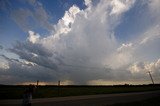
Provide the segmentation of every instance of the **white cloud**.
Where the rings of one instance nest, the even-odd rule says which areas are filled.
[[[34,63],[29,61],[23,60],[22,63],[26,65],[31,66],[38,65]]]
[[[118,15],[126,11],[134,4],[135,0],[112,0],[111,2],[112,10],[110,14],[110,15],[114,14],[112,15],[117,14]]]
[[[70,11],[66,11],[63,17],[62,16],[62,20],[61,18],[56,26],[55,24],[55,28],[56,32],[54,33],[57,33],[53,36],[55,37],[59,38],[57,37],[61,34],[69,33],[67,32],[71,31],[71,27],[75,20],[76,16],[76,13],[77,15],[80,11],[80,10],[77,6],[73,5],[69,10]]]
[[[32,43],[38,42],[40,35],[36,34],[32,31],[29,31],[29,35],[28,40]]]
[[[160,8],[160,5],[159,7],[160,1],[158,0],[149,0],[148,2],[149,8],[152,14],[156,15],[158,19],[159,17],[160,19],[160,10],[159,12]]]
[[[74,20],[76,16],[76,14],[80,12],[79,8],[78,7],[73,5],[69,10],[70,11],[66,11],[64,17],[61,19],[64,21],[64,25],[69,26],[70,22],[71,24],[74,23]]]
[[[143,72],[145,73],[145,70],[147,73],[145,63],[140,62],[136,62],[138,63],[134,63],[131,67],[130,65],[129,69],[132,73],[136,73]]]
[[[148,28],[141,34],[137,37],[131,40],[132,43],[122,44],[117,50],[117,51],[112,54],[109,59],[105,60],[107,61],[110,60],[110,62],[108,62],[109,66],[113,67],[114,68],[127,67],[129,65],[134,63],[134,64],[131,68],[135,71],[130,71],[133,72],[140,72],[140,70],[144,70],[145,69],[136,68],[140,65],[141,66],[143,62],[147,61],[151,62],[158,58],[159,58],[160,46],[159,48],[160,43],[160,39],[159,38],[160,34],[159,30],[159,25],[155,25]],[[141,61],[140,63],[138,62],[137,64],[137,61]]]
[[[11,51],[19,55],[21,59],[27,60],[27,64],[33,63],[35,65],[30,65],[29,69],[26,64],[23,68],[19,63],[10,63],[10,70],[15,68],[12,64],[16,64],[17,70],[25,70],[27,75],[30,76],[30,72],[34,70],[39,70],[38,72],[34,72],[35,78],[31,77],[35,80],[36,78],[44,79],[39,76],[46,74],[49,78],[43,77],[48,81],[55,81],[60,79],[68,81],[72,81],[76,84],[83,84],[96,83],[100,81],[104,82],[120,81],[118,82],[134,81],[138,79],[143,79],[144,75],[143,70],[159,70],[159,60],[153,64],[144,63],[146,60],[151,61],[159,56],[158,51],[160,51],[157,38],[159,38],[159,27],[150,27],[150,30],[146,30],[141,34],[139,35],[140,37],[133,39],[127,42],[119,43],[114,34],[115,28],[120,23],[122,15],[127,11],[133,6],[135,1],[127,0],[118,0],[108,1],[102,0],[96,5],[92,5],[92,2],[89,0],[84,0],[87,8],[81,11],[77,6],[73,5],[69,10],[65,12],[64,16],[58,22],[58,24],[54,25],[54,29],[51,30],[52,34],[44,38],[39,36],[39,34],[35,34],[33,31],[29,31],[28,41],[24,42],[19,42],[15,44]],[[153,54],[152,50],[157,53],[153,59]],[[139,73],[136,78],[135,73]],[[44,73],[43,70],[48,70]],[[144,82],[149,80],[145,79]],[[150,48],[156,48],[151,50]],[[18,76],[24,76],[23,74]],[[44,21],[46,18],[44,16]],[[36,75],[39,71],[40,73]],[[106,65],[106,69],[104,68]]]
[[[130,8],[127,9],[127,10],[119,12],[117,16],[110,16],[111,10],[108,8],[113,7],[114,9],[114,5],[112,5],[111,1],[105,1],[101,0],[97,5],[91,6],[92,2],[88,2],[86,9],[80,10],[77,6],[73,5],[69,10],[65,12],[64,16],[59,21],[57,25],[55,25],[54,33],[48,37],[44,38],[39,37],[39,35],[34,33],[33,31],[29,31],[29,35],[28,40],[30,42],[22,43],[17,43],[11,51],[19,55],[23,59],[27,60],[27,61],[35,63],[40,66],[51,69],[58,74],[61,79],[74,81],[76,83],[83,84],[87,83],[87,81],[95,79],[105,78],[107,76],[112,79],[119,76],[123,76],[123,70],[119,75],[115,75],[116,70],[114,70],[107,68],[108,71],[114,71],[107,74],[104,70],[104,66],[107,64],[106,59],[110,58],[110,54],[113,54],[117,49],[118,45],[113,33],[115,27],[120,19],[122,14]],[[131,7],[130,2],[125,2],[125,5]],[[94,69],[90,67],[99,67]],[[71,64],[71,67],[66,66]],[[81,76],[84,76],[83,81]],[[36,53],[36,56],[32,55]],[[51,54],[52,55],[46,55]]]
[[[119,52],[124,51],[132,48],[133,44],[131,43],[127,43],[129,44],[121,44],[123,45],[116,50]]]
[[[84,0],[86,6],[90,7],[92,3],[92,0]]]
[[[160,24],[156,25],[151,28],[142,35],[144,37],[140,43],[141,44],[143,44],[151,42],[157,39],[160,39],[160,25],[158,25]]]
[[[152,75],[154,82],[159,83],[160,79],[159,77],[160,73],[160,59],[159,59],[154,62],[137,62],[131,65],[128,69],[129,70],[130,70],[133,76],[141,76],[136,79],[143,79],[141,78],[146,79],[147,77],[146,76],[149,71]],[[149,74],[148,76],[148,80],[149,80]]]
[[[150,27],[145,30],[145,32],[144,32],[138,36],[134,42],[134,54],[137,61],[141,60],[142,61],[153,61],[158,58],[159,58],[160,46],[159,48],[160,42],[160,29],[159,25],[152,25]],[[156,23],[158,24],[158,22]]]
[[[9,65],[7,61],[1,58],[0,59],[0,70],[3,69],[7,70],[8,68],[9,70]]]

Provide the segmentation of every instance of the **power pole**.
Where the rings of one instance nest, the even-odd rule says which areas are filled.
[[[150,77],[153,84],[154,84],[154,82],[150,71],[148,71]]]
[[[58,96],[60,96],[60,79],[58,82]]]
[[[37,80],[37,87],[39,83],[39,80]]]
[[[60,79],[58,82],[58,86],[60,86]]]

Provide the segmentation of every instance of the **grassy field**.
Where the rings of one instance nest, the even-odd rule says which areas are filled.
[[[102,94],[118,93],[133,92],[149,91],[156,90],[160,90],[160,85],[126,85],[107,86],[53,86],[49,85],[47,86],[38,86],[35,91],[33,95],[33,98],[48,98],[52,97],[69,96],[87,95]],[[22,86],[4,85],[0,85],[0,99],[21,99],[24,91],[27,86]]]

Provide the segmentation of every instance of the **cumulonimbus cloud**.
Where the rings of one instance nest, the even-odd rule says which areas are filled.
[[[81,10],[74,4],[69,10],[65,12],[64,17],[61,18],[51,31],[51,34],[46,37],[42,37],[38,34],[32,31],[29,31],[29,35],[26,42],[17,42],[10,51],[18,55],[20,59],[36,64],[32,66],[27,67],[27,65],[23,66],[23,64],[18,62],[13,68],[13,63],[15,62],[9,64],[10,70],[15,68],[20,72],[19,70],[25,70],[25,74],[19,74],[19,76],[23,76],[27,75],[26,78],[31,76],[30,80],[37,79],[46,81],[67,80],[74,82],[76,84],[88,84],[93,83],[97,81],[113,81],[118,80],[119,82],[123,82],[132,79],[142,78],[147,73],[140,74],[140,77],[134,77],[133,72],[140,72],[133,70],[137,66],[138,70],[139,67],[134,63],[146,60],[144,58],[140,58],[144,53],[144,49],[145,42],[150,40],[143,41],[146,36],[141,35],[140,41],[136,40],[131,40],[122,44],[119,43],[114,34],[114,28],[121,23],[121,19],[124,14],[134,6],[134,0],[112,0],[114,1],[100,0],[97,5],[93,5],[91,0],[85,0],[86,8]],[[40,78],[44,75],[45,76],[49,75],[49,78],[44,77]],[[31,74],[33,69],[35,74]],[[158,31],[159,27],[154,30]],[[150,32],[152,37],[152,29]],[[152,42],[152,46],[156,44]],[[11,75],[12,73],[9,74],[13,77],[15,75]],[[158,34],[156,37],[160,35]],[[35,78],[32,77],[35,76]]]

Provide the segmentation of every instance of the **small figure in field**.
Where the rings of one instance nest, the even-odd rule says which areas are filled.
[[[29,85],[27,89],[25,91],[23,95],[23,101],[22,106],[31,106],[32,98],[32,94],[33,94],[36,87],[33,85]]]

